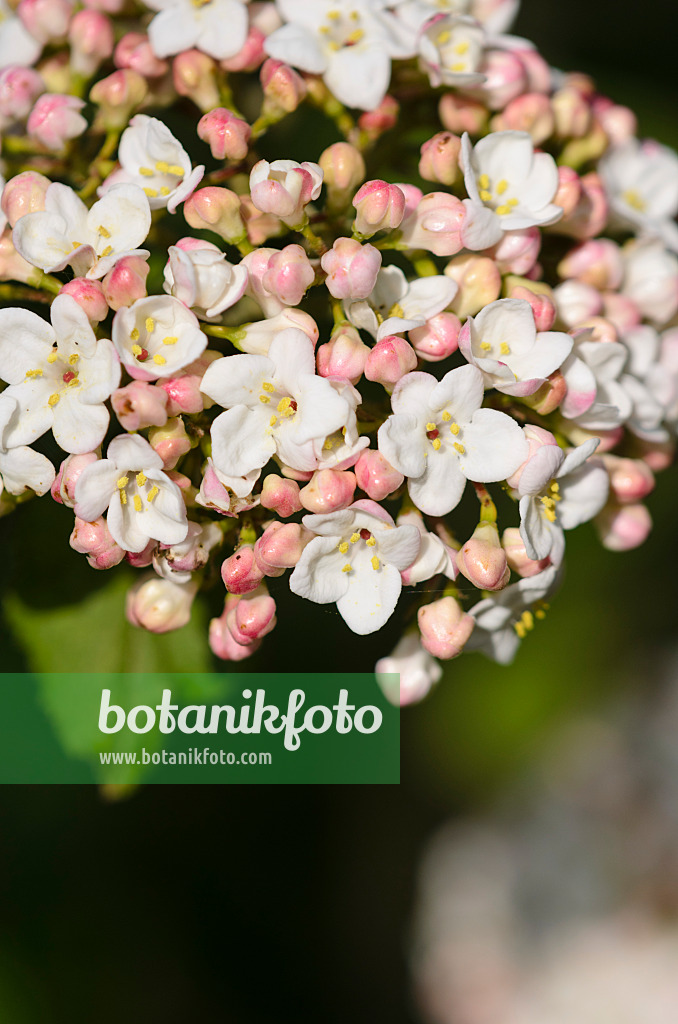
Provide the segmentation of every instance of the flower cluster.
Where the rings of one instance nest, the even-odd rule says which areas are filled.
[[[199,589],[225,583],[224,610],[210,625],[209,644],[218,658],[247,659],[274,627],[282,588],[318,604],[334,604],[349,630],[365,636],[397,616],[403,637],[376,671],[402,675],[396,703],[419,700],[442,674],[438,662],[475,648],[504,663],[545,612],[562,576],[566,531],[593,519],[605,547],[623,551],[643,542],[652,524],[643,500],[672,458],[678,412],[678,157],[657,142],[638,140],[633,113],[599,94],[589,77],[552,70],[530,42],[508,34],[516,0],[162,0],[146,0],[132,20],[120,0],[23,0],[0,21],[0,122],[3,148],[0,343],[0,466],[3,514],[32,495],[50,495],[75,513],[71,544],[97,570],[125,563],[146,570],[128,596],[127,616],[134,624],[160,633],[186,624]],[[257,144],[284,120],[301,160],[263,158]],[[338,140],[319,153],[311,116],[333,126]]]

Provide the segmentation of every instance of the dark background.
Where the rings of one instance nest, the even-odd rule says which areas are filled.
[[[149,787],[117,802],[104,799],[94,787],[5,787],[0,794],[3,828],[0,843],[0,1021],[15,1024],[223,1021],[233,1024],[413,1021],[406,964],[409,914],[417,859],[424,841],[444,818],[485,808],[548,740],[550,728],[569,714],[596,705],[624,689],[650,687],[662,648],[675,638],[675,533],[678,472],[663,474],[649,504],[657,525],[651,540],[637,552],[619,556],[601,550],[589,525],[568,540],[568,581],[552,612],[525,645],[515,665],[504,670],[474,654],[455,661],[429,701],[402,714],[402,782],[400,787]],[[601,90],[638,111],[641,133],[678,146],[675,67],[676,7],[668,0],[643,5],[572,0],[525,0],[514,32],[531,38],[555,66],[594,74]],[[319,609],[300,635],[292,604],[281,610],[279,625],[256,669],[363,668],[383,652],[385,639],[357,640],[329,610]],[[79,580],[83,562],[39,534],[39,524],[23,511],[0,524],[6,585],[27,595],[37,560],[65,588]],[[22,653],[5,630],[3,644],[5,670],[22,667]]]

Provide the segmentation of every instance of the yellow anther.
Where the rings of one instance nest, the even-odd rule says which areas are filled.
[[[551,484],[550,488],[552,492],[558,493],[560,490],[560,486],[558,482],[554,480]]]
[[[509,346],[506,342],[502,342],[500,346],[500,353],[503,355],[509,355],[511,350]]]
[[[131,331],[130,336],[131,340],[135,342],[139,340],[140,334],[139,330],[136,327]]]
[[[328,20],[333,21],[338,21],[341,17],[341,12],[335,9],[331,9],[333,10],[328,11],[326,16]]]
[[[273,414],[270,419],[269,424],[270,427],[274,427],[276,425],[277,421],[277,417]]]
[[[318,31],[323,35],[328,35],[330,31],[329,27],[324,25],[320,27]]]
[[[47,362],[51,364],[52,364],[56,361],[58,357],[58,353],[56,351],[52,351],[47,357]]]
[[[461,454],[465,454],[465,448],[462,444],[458,442],[454,442],[453,446],[458,453]]]
[[[453,72],[464,72],[466,69],[466,64],[462,62],[457,63],[452,65],[450,69]]]
[[[60,395],[55,392],[48,398],[48,406],[53,407],[58,403],[60,399]]]
[[[491,201],[493,197],[491,191],[483,189],[479,193],[479,197],[483,202],[487,202]]]
[[[356,21],[360,20],[360,15],[359,11],[355,10],[352,10],[349,15],[350,19],[354,21]]]
[[[479,176],[478,181],[478,185],[483,189],[490,189],[490,180],[488,175],[484,173]]]
[[[361,41],[364,37],[365,33],[362,29],[356,29],[347,36],[346,42],[348,44],[356,44]]]
[[[99,225],[98,230],[98,234],[107,239],[111,237],[111,233],[104,225]]]
[[[450,41],[451,37],[451,32],[448,30],[444,30],[439,33],[436,39],[437,44],[444,45]]]
[[[355,532],[351,535],[350,539],[350,543],[354,544],[355,543],[360,539],[360,534],[357,532]]]
[[[145,320],[145,328],[148,333],[152,333],[155,328],[155,323],[153,318],[149,316]]]
[[[269,404],[270,402],[270,397],[266,395],[260,395],[259,397],[259,401],[263,404]]]
[[[334,40],[329,42],[329,49],[333,52],[337,52],[342,49],[341,44]],[[349,571],[347,570],[341,570],[344,571]]]
[[[396,317],[405,318],[405,312],[403,308],[399,303],[395,303],[389,311],[389,317]]]
[[[101,258],[104,258],[109,256],[113,251],[113,249],[111,245],[109,245],[105,247],[105,249],[100,253]]]
[[[291,403],[291,398],[286,396],[278,402],[277,409],[280,414],[285,414],[290,407]]]
[[[69,364],[73,366],[76,365],[79,360],[80,357],[78,353],[74,353],[70,355],[68,360]]]
[[[622,192],[622,199],[632,208],[640,212],[645,212],[647,205],[645,201],[636,190],[630,189]]]
[[[124,475],[117,480],[117,488],[122,491],[128,485],[129,481],[129,476]]]
[[[162,344],[170,346],[177,344],[178,340],[178,336],[168,336],[162,339]]]
[[[505,215],[511,213],[511,206],[507,204],[496,207],[495,212],[499,215]]]
[[[150,504],[153,501],[159,492],[159,488],[154,485],[149,491],[147,495],[147,500]]]
[[[178,165],[170,165],[167,172],[174,176],[179,177],[183,177],[185,172],[182,166]]]
[[[496,191],[498,195],[503,195],[509,187],[509,182],[505,179],[501,179],[496,186]]]
[[[452,418],[450,413],[448,412],[450,411],[445,410],[442,414],[441,419],[445,422],[449,422]]]
[[[29,369],[26,373],[26,378],[33,379],[41,377],[43,374],[43,370],[38,368],[36,369]]]
[[[159,190],[162,196],[166,196],[170,194],[171,190],[166,186],[161,186]]]
[[[141,499],[139,495],[135,495],[133,500],[135,511],[140,512],[143,508],[143,504]]]
[[[153,362],[158,365],[162,365],[166,364],[166,358],[159,354],[155,354],[153,357]]]
[[[328,451],[332,450],[334,446],[332,439],[328,438],[324,442],[323,446],[323,450]]]
[[[143,350],[141,346],[137,344],[133,344],[131,349],[132,353],[135,357],[137,357],[141,354]]]
[[[490,351],[492,347],[490,343],[486,342],[481,342],[480,344],[480,348],[484,351]]]
[[[528,631],[534,628],[534,617],[532,613],[527,609],[522,616],[522,621]]]
[[[151,188],[147,187],[143,189],[143,190],[146,195],[150,198],[156,198],[158,195],[158,190]]]
[[[76,377],[75,377],[69,381],[67,385],[70,388],[76,387],[81,385],[81,381]]]
[[[432,441],[432,445],[435,451],[439,450],[442,444],[440,438],[436,438]]]
[[[139,168],[139,174],[146,177],[150,177],[154,175],[154,171],[150,168],[145,166]]]
[[[542,620],[546,617],[546,613],[543,608],[540,608],[535,611],[535,616],[538,620]]]
[[[157,161],[155,164],[155,170],[160,173],[169,173],[169,164],[165,161]]]
[[[352,566],[348,563],[342,567],[342,572],[347,573],[345,572],[349,572],[352,570]]]
[[[376,539],[373,537],[369,537],[366,541],[366,545],[372,547],[376,546]]]
[[[264,381],[262,384],[262,389],[265,391],[269,392],[273,392],[275,389],[273,384],[269,382]]]
[[[346,554],[349,550],[349,546],[348,542],[344,541],[339,544],[339,550],[342,554]]]
[[[514,208],[519,205],[519,200],[516,198],[511,198],[507,200],[507,204],[509,207]]]
[[[455,422],[454,422],[450,424],[450,428],[449,428],[451,433],[456,436],[460,433],[460,425]]]
[[[125,491],[121,489],[120,494],[120,498],[122,506],[127,504],[127,496]]]
[[[516,633],[520,639],[524,639],[526,635],[526,629],[522,622],[517,622],[513,624]]]
[[[470,47],[470,43],[466,40],[457,44],[454,48],[455,52],[460,55],[464,54],[468,51]]]
[[[72,241],[71,243],[72,247],[72,251],[75,250],[80,247],[83,243],[82,243],[78,241]]]
[[[147,482],[147,478],[143,472],[139,472],[136,476],[136,482],[139,487],[143,486]]]
[[[432,431],[436,429],[436,424],[433,422],[428,422],[426,425],[426,431]]]
[[[371,564],[374,571],[379,570],[380,566],[380,561],[378,557],[374,556],[371,560]]]

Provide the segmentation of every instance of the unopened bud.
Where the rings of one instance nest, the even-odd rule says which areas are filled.
[[[303,78],[288,65],[280,61],[270,58],[261,66],[260,78],[264,94],[264,102],[262,110],[262,117],[278,118],[283,115],[294,112],[307,94],[307,87]]]
[[[78,137],[88,128],[87,120],[78,112],[85,106],[84,101],[74,96],[52,93],[46,93],[38,98],[29,116],[27,123],[27,133],[48,149],[54,152],[60,151],[68,140]]]
[[[17,14],[24,26],[35,40],[44,45],[51,41],[59,41],[65,38],[73,12],[73,4],[68,0],[21,0],[16,10]]]
[[[455,352],[458,347],[458,339],[461,323],[458,317],[452,313],[443,312],[431,317],[422,327],[416,328],[408,332],[408,336],[418,357],[426,362],[435,362],[446,358]]]
[[[87,561],[93,569],[104,570],[120,563],[125,556],[125,552],[112,538],[105,519],[101,516],[93,522],[86,522],[76,517],[74,527],[69,541],[70,545],[75,551],[87,555]]]
[[[194,192],[184,204],[183,211],[187,223],[195,229],[212,231],[228,242],[236,244],[245,238],[245,228],[240,212],[240,198],[233,192],[223,187],[209,186]]]
[[[439,104],[439,114],[440,120],[444,127],[460,136],[465,132],[472,136],[482,135],[486,128],[489,116],[488,110],[482,102],[451,92],[443,95]]]
[[[241,597],[236,601],[227,602],[232,605],[226,612],[226,625],[236,643],[241,645],[248,646],[261,639],[273,630],[276,624],[276,604],[263,584],[256,591]]]
[[[380,502],[399,488],[404,483],[404,476],[393,467],[377,449],[365,449],[360,455],[354,467],[355,476],[359,487],[374,501]]]
[[[143,33],[129,32],[122,36],[114,51],[114,63],[118,69],[129,69],[137,73],[144,78],[158,78],[165,74],[170,69],[167,61],[159,59],[154,54],[147,35]]]
[[[299,496],[300,489],[297,481],[286,479],[275,474],[268,474],[264,479],[260,496],[260,503],[262,507],[273,511],[282,518],[286,518],[304,508]]]
[[[364,159],[359,151],[353,146],[346,142],[337,142],[326,149],[320,156],[318,162],[324,174],[324,182],[328,195],[328,204],[332,209],[337,211],[343,209],[348,203],[355,190],[364,179],[366,171]]]
[[[549,557],[537,561],[529,558],[526,551],[525,545],[520,533],[520,528],[512,527],[505,530],[502,537],[502,545],[506,554],[508,567],[523,578],[535,576],[544,570],[550,563]]]
[[[383,134],[396,126],[400,109],[398,102],[393,96],[386,95],[374,110],[362,112],[358,120],[358,128],[367,140],[374,142]]]
[[[3,187],[1,204],[2,210],[12,228],[20,218],[29,213],[45,211],[45,194],[52,182],[46,177],[35,171],[25,171],[11,178]]]
[[[493,259],[471,254],[456,256],[448,263],[444,271],[445,275],[457,282],[459,290],[450,304],[451,309],[461,320],[476,315],[482,308],[497,299],[501,293],[502,277]]]
[[[654,475],[650,467],[641,459],[621,458],[607,453],[602,459],[609,474],[611,491],[617,501],[622,505],[640,502],[651,493],[655,485]]]
[[[315,278],[315,272],[303,247],[297,244],[290,244],[279,250],[274,250],[267,262],[266,269],[262,277],[262,284],[266,292],[276,297],[284,307],[295,306],[299,304]]]
[[[121,426],[127,431],[132,432],[151,426],[164,426],[167,421],[167,394],[161,387],[143,381],[135,380],[125,387],[117,389],[111,396],[111,404]]]
[[[181,456],[187,453],[191,447],[190,438],[187,436],[182,417],[174,417],[167,420],[163,426],[156,427],[150,430],[148,436],[148,441],[156,452],[163,460],[164,469],[173,469]]]
[[[163,633],[179,629],[189,622],[193,603],[198,587],[197,583],[191,582],[180,584],[153,574],[135,584],[126,595],[126,617],[131,624],[154,633]]]
[[[221,107],[216,107],[203,115],[198,124],[197,131],[199,137],[209,145],[212,155],[219,160],[230,160],[236,162],[242,161],[247,156],[249,143],[251,135],[251,128],[247,122],[235,116],[231,111]]]
[[[223,561],[221,568],[221,576],[227,591],[232,594],[243,594],[248,593],[256,589],[264,578],[264,574],[260,568],[255,558],[253,545],[242,545],[230,556]]]
[[[101,63],[112,55],[114,46],[113,26],[111,20],[102,12],[83,8],[74,15],[70,23],[68,34],[71,51],[71,67],[77,74],[89,77],[95,73]]]
[[[93,325],[104,320],[108,314],[109,308],[101,282],[80,277],[73,279],[62,287],[59,294],[67,294],[73,297],[84,311]]]
[[[417,368],[417,356],[411,345],[402,337],[395,335],[388,335],[379,341],[371,350],[367,358],[364,371],[365,377],[369,380],[382,384],[387,390],[392,390],[396,383],[407,373]]]
[[[444,660],[448,660],[459,655],[472,633],[475,623],[474,619],[466,613],[453,597],[448,596],[421,607],[418,612],[418,623],[421,634],[422,645],[431,655]]]
[[[0,70],[0,122],[11,123],[22,120],[27,117],[35,101],[45,87],[43,80],[39,73],[32,68],[10,65]]]
[[[126,127],[133,113],[143,103],[149,89],[143,76],[135,70],[125,68],[117,71],[95,83],[90,91],[89,98],[99,109],[97,117],[103,127],[114,130]]]
[[[80,455],[70,455],[62,462],[51,489],[51,494],[54,500],[72,509],[75,505],[75,487],[78,479],[85,467],[98,461],[98,457],[95,451]]]
[[[336,327],[333,332],[330,341],[318,348],[317,353],[317,366],[318,374],[323,377],[342,377],[348,379],[354,386],[359,381],[363,373],[370,349],[362,340],[357,330],[347,324]]]
[[[124,307],[130,306],[137,300],[147,296],[146,281],[149,271],[149,265],[144,258],[137,256],[122,257],[104,278],[102,283],[105,297],[109,306],[116,311]]]
[[[323,469],[315,472],[307,485],[300,490],[300,499],[304,508],[313,513],[324,514],[346,508],[352,503],[356,484],[356,478],[353,472],[328,469]]]
[[[496,525],[488,522],[480,522],[469,540],[465,543],[457,554],[457,565],[459,572],[463,575],[475,586],[482,590],[497,591],[503,589],[509,581],[510,573],[507,563],[506,553],[502,547]]]
[[[449,131],[438,133],[424,143],[421,148],[421,155],[419,163],[419,173],[424,180],[437,182],[450,186],[454,184],[460,174],[459,157],[461,146],[461,138]]]
[[[219,104],[219,90],[217,80],[217,66],[214,60],[206,54],[196,49],[180,52],[174,59],[172,65],[172,78],[177,94],[190,98],[204,113],[211,110]]]
[[[541,247],[541,232],[537,226],[518,230],[504,232],[502,239],[490,251],[490,255],[494,260],[500,273],[525,276],[531,272],[535,266]]]
[[[542,93],[529,92],[515,98],[506,106],[502,112],[493,118],[491,125],[493,131],[501,131],[512,130],[525,132],[529,134],[534,145],[538,146],[545,142],[553,133],[555,123],[554,114],[548,96]]]
[[[619,505],[611,501],[602,512],[595,518],[595,525],[604,547],[612,551],[626,551],[634,549],[643,544],[652,530],[652,518],[646,506],[640,503],[635,504]]]
[[[352,203],[356,210],[355,231],[362,236],[370,236],[380,230],[391,230],[400,226],[405,212],[405,196],[401,189],[382,180],[372,180],[365,183],[354,196]]]
[[[374,288],[382,260],[381,254],[378,249],[368,243],[364,245],[352,238],[341,237],[335,241],[332,248],[321,257],[321,266],[327,275],[326,284],[329,291],[336,298],[354,301],[364,300],[370,295]]]

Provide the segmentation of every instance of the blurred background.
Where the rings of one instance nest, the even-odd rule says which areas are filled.
[[[676,684],[676,505],[678,469],[661,474],[648,503],[656,526],[644,548],[621,556],[602,550],[590,526],[568,535],[567,584],[509,669],[473,654],[454,661],[427,701],[402,713],[402,781],[400,787],[148,787],[123,800],[108,801],[93,787],[4,787],[0,792],[0,1020],[15,1024],[118,1024],[123,1019],[271,1024],[293,1021],[476,1024],[600,1024],[604,1015],[556,1015],[553,993],[616,978],[643,964],[647,990],[666,993],[657,1012],[613,1019],[662,1024],[678,1019],[678,997],[664,976],[676,957],[670,925],[678,905],[675,865],[678,847],[670,812],[677,778],[670,752],[675,736],[665,694]],[[593,4],[588,0],[524,0],[514,32],[532,39],[555,66],[592,73],[601,91],[638,112],[641,133],[678,148],[678,85],[675,79],[676,6],[671,2]],[[71,527],[68,510],[50,508],[49,524],[35,506],[0,521],[3,562],[3,618],[0,626],[4,671],[26,669],[25,646],[71,659],[62,667],[81,671],[110,668],[113,642],[101,644],[95,624],[110,613],[99,576],[64,545]],[[304,606],[307,634],[298,635],[293,602],[283,604],[276,632],[251,667],[257,671],[369,668],[394,636],[354,640],[330,609]],[[189,639],[164,649],[167,666],[197,669],[203,656]],[[80,632],[58,610],[64,594],[86,594]],[[155,655],[141,643],[125,651],[131,668],[147,668]]]

